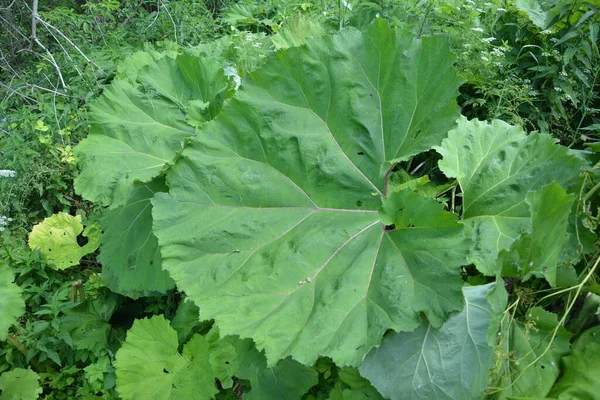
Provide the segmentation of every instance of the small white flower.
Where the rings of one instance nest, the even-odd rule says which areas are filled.
[[[241,83],[241,77],[238,75],[237,70],[234,66],[225,66],[224,69],[224,74],[235,82],[235,88],[236,90],[240,87]]]
[[[539,33],[542,35],[548,35],[552,33],[552,31],[548,30],[544,30]]]
[[[487,37],[489,38],[484,38],[480,40],[485,43],[490,43],[496,39],[495,37]]]
[[[482,60],[487,62],[488,60],[489,62],[489,58],[485,57],[487,56],[482,56],[481,58]]]
[[[15,177],[16,173],[15,171],[11,170],[0,170],[0,177]]]
[[[502,12],[506,12],[506,9],[502,8],[498,8],[497,11]]]
[[[483,32],[485,31],[481,28],[477,27],[476,28],[472,28],[470,29],[476,32]]]

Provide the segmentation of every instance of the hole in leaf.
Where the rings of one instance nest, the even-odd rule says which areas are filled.
[[[396,229],[396,228],[395,224],[391,224],[393,225],[387,225],[384,227],[384,231],[392,231]]]
[[[227,361],[225,361],[225,364],[229,365],[230,363]]]
[[[364,155],[364,152],[360,151],[362,152],[357,152],[357,155]]]
[[[541,369],[545,369],[545,365],[540,365]]]
[[[86,245],[88,243],[89,239],[81,234],[77,236],[76,241],[77,239],[77,244],[82,247]]]
[[[419,135],[421,133],[421,129],[417,130],[417,132],[413,135],[413,139],[416,139]]]
[[[363,203],[361,203],[363,202],[359,200],[356,202],[356,206],[359,207],[361,207]]]
[[[163,370],[163,374],[164,373],[168,374],[169,372],[165,367]]]

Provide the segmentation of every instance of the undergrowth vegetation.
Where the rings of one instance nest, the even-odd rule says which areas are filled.
[[[597,244],[600,177],[599,2],[571,0],[304,1],[62,0],[47,2],[15,0],[0,7],[0,399],[503,399],[600,399],[600,255]]]

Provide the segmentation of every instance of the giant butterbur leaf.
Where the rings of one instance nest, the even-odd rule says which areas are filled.
[[[133,182],[148,182],[161,173],[165,166],[173,161],[177,152],[181,150],[183,139],[195,134],[195,126],[214,117],[220,110],[223,100],[230,94],[228,81],[218,63],[207,58],[184,54],[175,58],[165,57],[141,69],[137,75],[138,88],[125,80],[116,80],[104,92],[102,97],[92,106],[90,135],[77,146],[76,151],[82,171],[75,181],[76,190],[89,200],[115,207],[125,204],[134,190]]]
[[[395,333],[386,337],[379,348],[369,354],[360,368],[361,373],[388,399],[414,399],[461,400],[478,399],[488,384],[488,371],[494,360],[494,342],[490,343],[488,332],[496,314],[500,314],[506,304],[506,298],[502,299],[503,304],[491,304],[500,302],[493,291],[495,284],[465,288],[465,308],[460,312],[453,315],[438,330],[425,323],[413,332]]]
[[[152,231],[152,207],[150,200],[156,192],[167,190],[163,179],[156,179],[148,184],[135,184],[133,192],[125,205],[112,209],[105,210],[101,223],[103,233],[100,239],[100,252],[97,260],[103,265],[102,274],[103,282],[113,291],[134,298],[145,296],[164,294],[168,290],[174,288],[174,283],[166,271],[162,270],[162,263],[157,240]]]
[[[380,20],[365,33],[347,29],[336,35],[310,39],[305,46],[276,52],[263,68],[247,75],[241,87],[216,119],[205,125],[191,141],[167,176],[169,194],[158,193],[153,200],[154,231],[159,240],[164,267],[175,281],[201,309],[203,318],[214,319],[224,335],[234,334],[253,339],[260,350],[264,349],[270,366],[290,355],[304,364],[312,364],[319,355],[331,356],[338,365],[357,365],[388,329],[411,331],[419,325],[421,312],[436,326],[440,326],[448,313],[463,307],[459,269],[465,262],[469,244],[462,234],[462,226],[435,201],[404,189],[386,197],[385,175],[391,165],[438,145],[459,114],[455,101],[460,80],[453,71],[447,43],[441,38],[416,39],[410,34],[393,30]]]
[[[6,340],[8,330],[25,311],[25,304],[21,294],[21,290],[19,286],[12,281],[14,277],[9,267],[4,264],[0,264],[0,340]]]
[[[556,140],[546,134],[533,133],[527,136],[521,127],[512,126],[500,120],[495,120],[490,123],[475,120],[469,121],[463,118],[456,129],[452,130],[437,150],[444,157],[439,163],[440,170],[448,177],[457,178],[462,191],[463,222],[472,232],[477,242],[471,253],[470,259],[482,273],[495,276],[499,268],[497,261],[499,253],[503,250],[508,250],[516,239],[521,235],[531,231],[532,225],[530,207],[526,200],[530,191],[537,190],[555,181],[565,188],[571,190],[576,183],[582,162],[578,158],[568,155],[568,149],[556,144]]]

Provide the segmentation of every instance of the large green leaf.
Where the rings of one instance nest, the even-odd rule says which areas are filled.
[[[195,335],[183,348],[183,355],[178,352],[177,333],[169,326],[169,322],[161,316],[155,316],[150,319],[136,320],[132,328],[128,331],[126,340],[117,353],[114,365],[116,369],[117,381],[117,390],[123,399],[151,399],[155,400],[168,399],[212,399],[217,392],[214,382],[214,377],[209,361],[208,353],[209,349],[207,341],[201,335]]]
[[[562,375],[551,390],[550,395],[560,400],[578,400],[583,399],[596,400],[600,400],[600,335],[596,329],[595,335],[587,335],[585,343],[580,343],[585,334],[574,344],[572,353],[562,359],[563,369]]]
[[[134,190],[133,182],[149,182],[174,160],[177,152],[181,150],[184,139],[194,134],[194,126],[212,118],[219,112],[224,98],[230,95],[228,80],[217,62],[208,58],[184,54],[175,58],[165,57],[141,69],[136,77],[139,88],[124,80],[117,80],[105,90],[102,97],[92,106],[90,135],[77,146],[76,151],[82,171],[75,181],[76,190],[89,200],[114,207],[124,205]]]
[[[174,287],[174,283],[167,272],[162,269],[162,263],[157,240],[152,231],[152,205],[150,201],[156,192],[161,192],[167,190],[163,179],[157,179],[147,184],[134,184],[134,190],[126,204],[117,208],[105,210],[101,223],[103,233],[100,239],[100,252],[97,260],[102,264],[102,281],[113,291],[134,298],[163,294]]]
[[[39,396],[43,391],[39,384],[39,376],[31,370],[27,369],[16,368],[10,371],[0,374],[0,400],[34,400],[39,398]]]
[[[392,399],[438,399],[466,400],[479,398],[488,383],[488,371],[494,361],[494,342],[490,343],[488,334],[496,313],[500,314],[506,303],[504,298],[503,304],[490,304],[496,301],[493,284],[464,288],[465,306],[461,312],[453,315],[438,329],[425,323],[413,332],[394,333],[386,337],[379,348],[372,351],[361,366],[360,371],[385,397]]]
[[[98,248],[99,242],[100,232],[97,226],[91,225],[84,230],[81,215],[73,216],[63,212],[60,212],[44,219],[41,223],[34,226],[29,235],[29,246],[33,249],[39,249],[51,266],[59,270],[66,269],[72,266],[78,265],[82,257],[93,252]],[[87,238],[87,242],[83,245],[79,245],[78,240],[79,236]]]
[[[160,242],[163,264],[182,291],[201,307],[203,318],[215,319],[223,333],[253,338],[259,349],[264,349],[270,366],[290,355],[304,364],[313,364],[319,355],[331,356],[339,365],[358,365],[387,329],[411,331],[419,325],[421,312],[438,327],[449,312],[462,308],[460,265],[464,264],[469,243],[462,235],[462,227],[433,200],[405,190],[387,198],[388,209],[380,215],[385,219],[403,221],[406,225],[385,228],[379,213],[387,166],[439,144],[458,114],[454,98],[460,81],[451,67],[452,58],[445,41],[438,38],[415,39],[407,33],[396,32],[380,21],[364,33],[349,29],[337,35],[312,39],[304,46],[277,52],[262,69],[250,74],[218,118],[204,126],[201,133],[192,139],[167,177],[170,194],[157,194],[153,200],[154,231]],[[432,214],[414,214],[424,209]]]
[[[561,358],[568,353],[570,335],[563,327],[559,327],[555,340],[551,342],[552,334],[558,323],[556,315],[537,307],[528,310],[525,322],[518,322],[506,317],[501,328],[500,342],[497,352],[500,356],[494,369],[495,377],[494,387],[490,389],[490,399],[503,399],[538,396],[543,397],[548,394],[560,372],[559,363]]]
[[[524,235],[515,242],[509,251],[501,251],[500,256],[500,262],[503,267],[503,276],[519,277],[531,273],[537,273],[543,275],[552,286],[556,286],[557,276],[557,263],[560,255],[568,241],[567,230],[568,219],[574,199],[573,195],[567,195],[565,191],[558,183],[554,182],[538,191],[529,192],[525,201],[530,205],[532,224],[532,232]]]
[[[243,395],[244,400],[278,399],[285,400],[295,400],[301,398],[310,388],[318,383],[318,375],[316,371],[293,360],[288,359],[282,360],[272,367],[268,367],[265,356],[257,350],[253,342],[248,339],[241,340],[236,337],[228,337],[221,340],[229,346],[219,348],[221,356],[216,358],[223,362],[227,362],[230,367],[229,369],[235,377],[249,380],[251,384],[251,390]],[[224,358],[223,350],[228,351],[236,358]],[[230,348],[236,349],[232,354]]]
[[[25,311],[25,304],[21,294],[21,288],[13,282],[14,276],[8,266],[3,263],[0,263],[0,340],[4,341],[7,337],[8,330]]]
[[[527,199],[530,191],[537,190],[555,181],[568,190],[575,186],[582,163],[578,158],[568,155],[568,149],[556,144],[556,140],[548,135],[535,133],[528,135],[519,127],[512,126],[500,120],[495,120],[490,123],[475,120],[469,121],[463,118],[456,129],[452,130],[437,151],[444,157],[439,163],[440,170],[448,177],[457,178],[462,191],[463,222],[472,232],[477,244],[473,249],[470,259],[482,273],[495,276],[498,271],[498,255],[503,250],[508,250],[517,238],[532,229],[531,212]]]
[[[90,299],[72,309],[65,311],[65,315],[61,320],[61,329],[70,334],[74,348],[79,349],[87,349],[99,354],[104,350],[108,349],[111,341],[112,327],[109,321],[117,305],[118,295],[112,294],[94,300]]]

